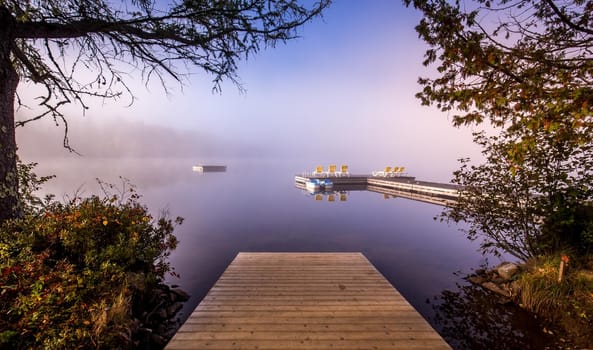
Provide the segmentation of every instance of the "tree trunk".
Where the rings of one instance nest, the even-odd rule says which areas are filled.
[[[8,219],[18,217],[18,174],[17,176],[14,106],[17,86],[19,80],[18,75],[11,61],[11,48],[14,43],[14,36],[15,20],[7,9],[0,5],[0,223]]]

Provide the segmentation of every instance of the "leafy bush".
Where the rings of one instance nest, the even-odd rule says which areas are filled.
[[[75,348],[129,348],[134,346],[134,331],[138,326],[143,301],[169,270],[167,258],[177,243],[173,230],[176,223],[181,224],[181,218],[172,220],[164,216],[155,220],[138,201],[138,196],[131,187],[126,201],[119,195],[93,196],[86,198],[74,198],[65,203],[48,202],[34,210],[26,211],[22,218],[4,223],[0,228],[0,348],[45,348],[52,349]]]
[[[593,143],[581,144],[545,130],[530,133],[530,141],[519,154],[516,149],[524,140],[521,134],[508,131],[495,136],[479,133],[474,134],[474,141],[480,145],[486,160],[483,164],[475,165],[468,159],[461,159],[462,168],[455,172],[453,182],[461,186],[463,190],[457,202],[442,212],[443,219],[467,223],[466,233],[469,239],[479,239],[482,252],[496,254],[509,253],[524,261],[543,255],[551,255],[566,250],[572,255],[585,256],[593,251]]]
[[[544,222],[542,233],[542,245],[546,244],[550,251],[559,250],[569,251],[572,255],[587,256],[593,254],[593,205],[589,203],[583,204],[576,204],[561,206],[554,212],[549,215]]]

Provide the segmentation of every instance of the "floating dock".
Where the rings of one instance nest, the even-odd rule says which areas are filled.
[[[322,179],[330,179],[334,184],[334,191],[367,190],[393,196],[406,198],[441,205],[449,205],[454,203],[460,195],[460,189],[457,185],[415,180],[414,177],[403,176],[387,177],[382,177],[366,175],[358,175],[346,177],[311,177],[304,175],[299,175],[295,176],[296,188],[305,189],[305,183],[313,178]]]
[[[225,165],[196,165],[192,167],[192,170],[196,172],[226,172],[227,168]]]
[[[166,349],[353,349],[451,349],[441,337],[361,253],[239,253],[209,292],[167,345]]]

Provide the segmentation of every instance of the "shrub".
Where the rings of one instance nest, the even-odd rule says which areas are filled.
[[[26,211],[22,218],[6,222],[0,228],[0,337],[0,348],[45,348],[52,349],[75,348],[134,348],[133,330],[138,327],[137,319],[142,311],[142,303],[153,287],[160,283],[169,268],[167,258],[177,243],[173,230],[176,223],[181,223],[181,218],[172,220],[164,216],[155,220],[138,201],[138,196],[132,187],[126,200],[117,195],[93,196],[86,198],[74,198],[65,203],[49,202],[35,210]]]

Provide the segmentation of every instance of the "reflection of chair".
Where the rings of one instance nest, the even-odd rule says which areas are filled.
[[[391,176],[389,175],[393,172],[391,170],[392,168],[388,166],[389,167],[384,167],[386,168],[382,171],[373,171],[372,174],[374,176],[384,176],[382,177]]]
[[[348,170],[348,166],[346,165],[341,165],[340,171],[338,172],[337,173],[338,176],[346,176],[346,177],[350,176],[350,174]]]
[[[324,174],[323,167],[321,166],[317,166],[313,173],[312,172],[312,176],[320,176]]]
[[[341,192],[340,195],[340,201],[347,201],[347,194],[345,192]]]
[[[322,194],[316,194],[315,196],[315,200],[317,201],[321,201],[323,198]]]
[[[329,177],[334,176],[336,176],[336,172],[337,166],[335,165],[329,165],[327,174]]]
[[[330,202],[334,202],[335,200],[335,196],[332,192],[332,194],[329,194],[328,197],[328,201]]]

